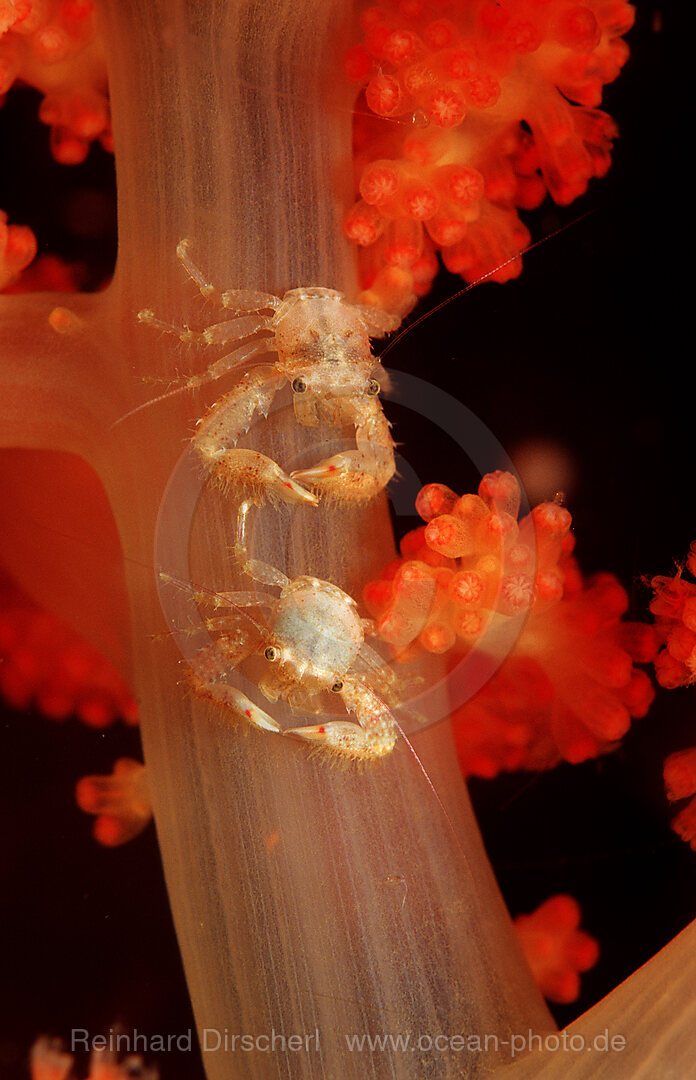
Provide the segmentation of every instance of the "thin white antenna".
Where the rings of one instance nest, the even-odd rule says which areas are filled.
[[[597,209],[590,209],[572,221],[560,226],[545,236],[535,241],[493,268],[474,281],[463,287],[431,309],[425,312],[396,335],[381,352],[377,358],[381,361],[394,347],[400,341],[421,323],[460,297],[486,281],[502,269],[533,250],[551,240],[572,227],[576,226],[586,218],[597,212]]]

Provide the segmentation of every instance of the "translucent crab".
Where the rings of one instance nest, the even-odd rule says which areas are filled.
[[[280,595],[255,592],[208,592],[161,572],[160,579],[186,591],[201,608],[228,609],[230,614],[207,616],[204,626],[218,637],[196,654],[186,676],[193,693],[224,706],[236,717],[265,732],[297,737],[340,758],[367,761],[382,758],[394,749],[399,729],[391,708],[399,705],[399,682],[386,661],[365,642],[366,635],[376,632],[373,621],[361,617],[354,599],[331,582],[306,575],[290,579],[281,570],[248,556],[246,537],[251,501],[245,501],[239,509],[235,555],[240,566],[254,581],[280,589]],[[295,711],[321,712],[328,692],[339,696],[358,722],[332,718],[320,724],[283,730],[276,720],[228,680],[238,666],[253,656],[261,657],[266,667],[256,684],[268,701],[286,701]],[[240,608],[261,610],[240,620]]]
[[[192,444],[223,490],[232,486],[254,496],[269,495],[283,501],[317,504],[316,492],[352,502],[367,500],[384,488],[394,474],[394,444],[379,399],[380,385],[373,373],[380,368],[370,348],[370,336],[379,337],[397,328],[401,319],[375,307],[348,304],[341,292],[318,286],[292,289],[281,298],[264,292],[240,290],[219,291],[189,258],[190,241],[185,239],[177,245],[177,256],[203,296],[232,312],[232,317],[198,331],[160,321],[151,310],[139,311],[138,321],[175,335],[184,343],[231,348],[200,373],[185,378],[182,385],[153,400],[158,402],[171,394],[203,385],[241,368],[244,376],[198,422]],[[240,437],[251,427],[256,413],[266,418],[274,398],[286,381],[291,384],[295,416],[301,426],[353,426],[357,446],[288,475],[266,455],[235,447]],[[276,363],[248,366],[273,350],[278,356]]]

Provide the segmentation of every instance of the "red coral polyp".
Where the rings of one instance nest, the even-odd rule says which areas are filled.
[[[534,209],[548,192],[556,202],[566,206],[585,191],[590,179],[606,174],[617,129],[610,116],[598,109],[604,85],[616,78],[629,53],[622,37],[633,23],[633,10],[626,0],[590,0],[582,5],[560,0],[506,0],[483,4],[478,0],[432,0],[416,4],[387,0],[362,12],[363,41],[349,50],[344,61],[346,76],[361,88],[362,101],[356,111],[355,132],[357,180],[362,197],[385,221],[372,240],[355,237],[355,209],[348,217],[346,234],[364,248],[376,242],[388,222],[411,218],[443,254],[447,268],[473,282],[510,260],[510,271],[493,279],[502,281],[520,272],[519,254],[529,242],[529,234],[518,218],[518,209]],[[372,260],[361,251],[361,276],[368,303],[395,304],[404,312],[419,293],[413,280],[405,282],[400,296],[384,294],[378,272],[384,263],[378,252]],[[373,201],[365,192],[374,189],[374,165],[390,173],[390,191]],[[408,189],[421,192],[409,198]]]
[[[141,833],[151,819],[152,814],[147,785],[145,766],[141,763],[128,758],[121,758],[116,761],[111,776],[84,776],[78,783],[76,789],[76,801],[81,810],[96,817],[92,833],[99,844],[106,847],[120,846]]]
[[[3,290],[14,281],[33,259],[37,250],[37,243],[33,233],[28,227],[19,225],[7,225],[7,215],[0,210],[0,290]]]
[[[696,681],[696,585],[684,577],[684,568],[680,566],[674,576],[654,576],[650,582],[654,595],[649,609],[655,617],[656,630],[664,647],[656,659],[655,669],[658,682],[667,689],[674,689],[680,686],[690,685]],[[693,574],[696,569],[693,544],[686,568]]]
[[[550,1001],[560,1004],[569,1004],[578,998],[580,991],[580,974],[592,968],[598,960],[599,950],[597,941],[585,931],[580,929],[581,910],[577,902],[572,896],[557,895],[544,902],[532,914],[519,916],[513,921],[521,945],[540,991]]]
[[[453,715],[455,738],[464,773],[489,778],[504,770],[549,768],[562,760],[578,763],[614,749],[636,718],[645,716],[654,695],[649,677],[634,665],[654,661],[658,637],[650,625],[621,621],[628,607],[628,594],[612,574],[598,574],[585,581],[572,555],[571,514],[558,500],[541,504],[519,520],[520,488],[512,474],[498,471],[483,477],[477,493],[460,496],[442,484],[429,484],[420,491],[415,505],[425,524],[402,538],[400,560],[390,563],[364,593],[364,601],[397,662],[408,662],[424,652],[451,654],[451,666],[475,649],[487,651],[486,633],[512,619],[519,620],[516,643],[502,666],[473,699],[458,707]]]
[[[112,150],[112,142],[105,62],[101,43],[96,30],[95,7],[93,0],[24,0],[20,3],[4,4],[0,1],[0,93],[6,93],[16,81],[35,87],[44,96],[39,112],[40,120],[51,127],[51,150],[55,159],[64,164],[76,164],[84,160],[93,141],[98,139],[107,150]]]
[[[660,643],[664,646],[655,660],[655,675],[662,688],[670,690],[696,683],[696,585],[684,576],[686,572],[696,578],[696,541],[693,541],[685,565],[679,565],[672,576],[654,576],[649,582],[654,594],[650,607],[655,619],[655,627]],[[665,761],[663,772],[667,797],[672,802],[692,797],[672,820],[671,827],[696,852],[696,747],[671,754]]]
[[[111,664],[91,646],[57,618],[38,608],[8,581],[0,576],[0,598],[3,604],[0,619],[0,695],[15,709],[26,709],[33,706],[50,719],[61,720],[74,715],[91,727],[104,728],[119,718],[132,725],[138,724],[138,709],[130,690]]]

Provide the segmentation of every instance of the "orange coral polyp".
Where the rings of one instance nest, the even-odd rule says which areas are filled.
[[[692,542],[685,566],[679,566],[673,576],[655,576],[649,581],[654,593],[650,608],[655,617],[655,631],[662,648],[654,662],[656,678],[662,687],[669,690],[696,683],[696,632],[694,628],[694,614],[696,610],[696,585],[683,577],[686,571],[696,577],[696,542]],[[671,802],[692,796],[691,800],[672,820],[671,827],[696,853],[696,746],[670,754],[664,763],[663,773],[667,797]]]
[[[376,209],[365,202],[355,204],[344,223],[344,229],[348,238],[359,245],[366,247],[374,244],[384,230],[386,224],[385,219],[380,217]],[[370,303],[369,298],[365,302]]]
[[[442,514],[450,513],[458,501],[458,496],[445,485],[433,483],[424,486],[419,492],[416,498],[415,507],[417,513],[426,522]]]
[[[146,780],[145,766],[141,763],[128,758],[117,759],[111,776],[86,776],[77,783],[75,798],[80,809],[96,817],[93,830],[94,838],[103,846],[110,847],[119,846],[137,836],[147,825],[152,815]]]
[[[672,819],[671,827],[683,841],[689,844],[692,850],[696,852],[696,797]]]
[[[405,212],[411,217],[419,221],[426,221],[435,215],[440,205],[438,195],[434,188],[426,182],[408,184],[404,191],[401,202]]]
[[[403,561],[389,564],[365,590],[365,602],[396,659],[405,663],[424,651],[451,651],[457,657],[485,644],[484,636],[494,617],[498,620],[527,615],[512,653],[489,683],[453,714],[455,738],[465,773],[490,777],[504,768],[543,769],[564,759],[575,764],[614,749],[629,728],[633,717],[644,717],[654,696],[650,679],[633,665],[654,660],[659,639],[652,626],[620,621],[629,603],[625,590],[611,574],[599,574],[585,582],[572,556],[571,515],[559,500],[539,505],[518,522],[520,489],[513,475],[499,471],[483,477],[478,492],[459,496],[443,484],[427,484],[417,496],[416,507],[426,524],[405,535],[400,546]]]
[[[108,103],[106,95],[106,69],[96,31],[94,4],[88,0],[63,0],[61,2],[21,4],[15,6],[17,17],[3,25],[0,18],[0,93],[8,91],[15,80],[34,87],[46,95],[40,109],[40,119],[51,126],[51,149],[55,159],[68,164],[80,163],[86,156],[92,141],[98,138],[106,149],[112,149]]]
[[[398,80],[390,76],[379,74],[371,79],[366,88],[366,100],[369,107],[377,114],[384,117],[391,117],[405,111],[403,87]]]
[[[463,571],[453,575],[448,587],[451,596],[455,603],[461,606],[469,606],[478,604],[482,599],[484,584],[482,576],[474,571]]]
[[[655,660],[655,672],[658,681],[666,690],[692,684],[696,678],[696,584],[685,579],[684,568],[680,567],[673,576],[654,576],[650,582],[654,595],[649,608],[655,618],[655,627],[661,643],[664,647]],[[696,568],[693,547],[685,567],[693,574]]]
[[[608,116],[598,110],[603,85],[615,78],[628,55],[620,36],[632,25],[633,12],[626,0],[589,0],[585,5],[553,0],[540,4],[522,0],[480,5],[479,0],[463,0],[455,5],[437,2],[406,5],[395,0],[384,0],[364,11],[361,21],[365,39],[349,51],[345,62],[350,79],[364,87],[367,106],[382,117],[419,116],[431,129],[415,140],[405,125],[403,132],[356,117],[356,139],[363,168],[372,160],[390,159],[396,167],[406,161],[424,170],[420,179],[444,199],[439,212],[419,212],[434,243],[448,253],[447,267],[472,281],[493,271],[501,262],[512,260],[497,280],[506,280],[520,270],[516,257],[530,241],[516,214],[518,209],[538,206],[547,190],[559,204],[567,204],[585,191],[589,180],[606,172],[616,127]],[[444,170],[466,169],[482,177],[481,187],[452,189]],[[384,307],[387,302],[365,262],[362,282]],[[406,310],[415,291],[412,286],[391,302]],[[387,217],[402,214],[403,209],[382,201],[379,211]],[[454,210],[477,207],[473,218]],[[429,145],[433,131],[438,135],[436,151]]]
[[[0,290],[4,289],[16,279],[22,271],[33,259],[37,250],[37,241],[32,231],[26,226],[7,224],[7,215],[0,210]]]
[[[530,915],[520,915],[514,921],[519,940],[539,988],[548,1000],[561,1004],[567,1004],[579,997],[580,987],[579,975],[596,965],[599,955],[599,948],[595,939],[585,931],[579,929],[581,917],[580,906],[574,898],[566,895],[557,895],[546,901]]]
[[[375,162],[364,170],[360,183],[360,192],[365,202],[371,205],[378,205],[394,198],[399,187],[399,173],[390,162]]]
[[[696,794],[696,747],[671,754],[664,762],[663,774],[667,797],[671,801],[676,801]]]
[[[104,728],[120,718],[133,725],[138,723],[137,706],[129,689],[111,665],[73,631],[49,614],[39,609],[7,580],[0,580],[3,608],[0,619],[0,693],[12,707],[26,709],[33,705],[50,719],[63,720],[74,714],[89,726]]]

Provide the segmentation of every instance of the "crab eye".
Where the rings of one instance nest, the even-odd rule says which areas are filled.
[[[375,379],[370,379],[367,386],[367,393],[372,396],[379,394],[380,390],[380,386],[379,382]]]
[[[269,661],[272,662],[276,660],[278,656],[278,651],[274,646],[269,646],[265,649],[264,654],[265,658]]]
[[[292,385],[292,389],[294,393],[300,394],[305,392],[307,388],[307,384],[302,378],[298,377],[293,380]]]
[[[343,683],[340,679],[331,686],[331,691],[335,693],[339,693],[343,688]]]

